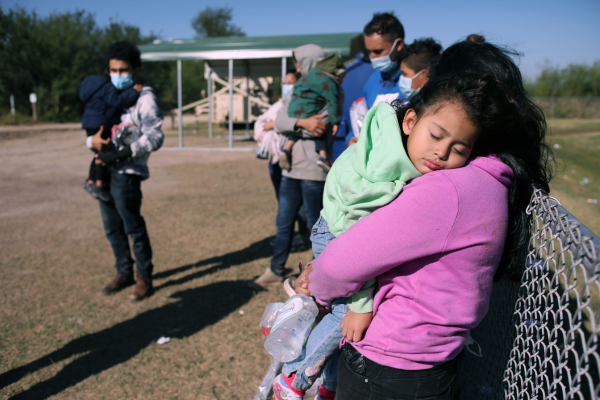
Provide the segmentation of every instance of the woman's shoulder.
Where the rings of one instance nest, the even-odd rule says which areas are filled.
[[[469,160],[464,167],[448,170],[437,171],[426,175],[430,175],[438,173],[444,175],[456,185],[462,187],[470,187],[481,188],[487,186],[503,186],[507,188],[512,184],[513,174],[512,169],[504,164],[499,158],[493,156],[479,157]]]

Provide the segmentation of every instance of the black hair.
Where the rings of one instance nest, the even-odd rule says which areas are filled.
[[[424,38],[413,41],[415,42],[405,47],[407,48],[403,62],[405,62],[407,66],[416,72],[429,68],[433,59],[440,55],[442,48],[441,44],[432,38]]]
[[[288,69],[285,75],[291,74],[295,75],[298,81],[300,79],[301,75],[296,69]]]
[[[404,39],[405,34],[403,25],[400,22],[395,16],[393,12],[387,13],[375,13],[372,20],[366,25],[363,31],[365,37],[374,34],[384,35],[388,34],[395,38],[400,38]]]
[[[526,211],[534,189],[539,188],[548,192],[552,171],[551,165],[552,151],[545,141],[547,127],[544,115],[540,108],[527,98],[520,71],[508,55],[514,53],[488,43],[460,42],[447,49],[431,72],[429,81],[410,101],[408,105],[396,105],[400,126],[408,109],[414,109],[418,117],[448,103],[460,105],[480,133],[473,150],[472,157],[494,154],[513,171],[513,181],[508,194],[508,232],[500,265],[494,279],[498,280],[505,275],[512,279],[518,279],[525,261],[530,235],[529,225],[530,217]]]
[[[112,43],[109,49],[108,56],[108,60],[114,59],[127,62],[132,69],[135,69],[141,66],[141,55],[139,49],[135,45],[130,42],[126,41],[118,41],[113,43]]]

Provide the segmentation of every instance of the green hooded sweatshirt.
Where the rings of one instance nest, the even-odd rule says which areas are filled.
[[[347,230],[360,219],[394,200],[400,193],[407,182],[422,175],[414,166],[410,160],[402,142],[401,131],[395,110],[387,103],[381,102],[367,113],[364,119],[358,142],[345,150],[333,165],[327,177],[324,190],[322,215],[328,224],[331,233],[336,237]],[[372,301],[376,280],[372,279],[366,282],[358,293],[353,295],[348,302],[349,309],[357,313],[364,313],[373,311]]]

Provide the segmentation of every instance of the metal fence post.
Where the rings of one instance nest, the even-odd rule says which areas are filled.
[[[233,59],[229,59],[229,148],[233,148]]]
[[[207,93],[208,91],[208,106],[209,110],[208,117],[208,128],[209,138],[212,138],[213,134],[212,125],[213,113],[213,109],[212,86],[212,71],[210,67],[205,62],[205,67],[208,68]]]
[[[177,77],[178,99],[178,113],[179,121],[178,126],[179,148],[183,148],[183,125],[182,121],[183,117],[182,112],[182,64],[181,59],[177,59]]]

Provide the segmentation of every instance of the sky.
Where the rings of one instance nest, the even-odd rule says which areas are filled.
[[[94,14],[98,23],[102,25],[113,19],[140,27],[143,34],[156,33],[163,39],[182,39],[195,37],[195,32],[191,26],[191,19],[207,6],[215,7],[228,6],[233,9],[233,23],[238,26],[249,36],[360,32],[375,12],[393,11],[405,27],[405,42],[410,43],[416,38],[433,37],[446,47],[472,33],[482,34],[491,42],[510,46],[523,54],[518,62],[525,76],[534,79],[546,63],[561,68],[571,63],[590,64],[600,59],[600,0],[582,0],[560,1],[555,0],[453,1],[428,0],[421,2],[410,1],[303,0],[296,3],[271,0],[258,1],[240,0],[217,1],[209,0],[201,2],[189,0],[171,1],[137,0],[121,1],[114,0],[96,1],[66,0],[0,0],[1,7],[5,11],[18,5],[30,11],[34,10],[42,17],[54,12],[60,13],[84,10]]]

